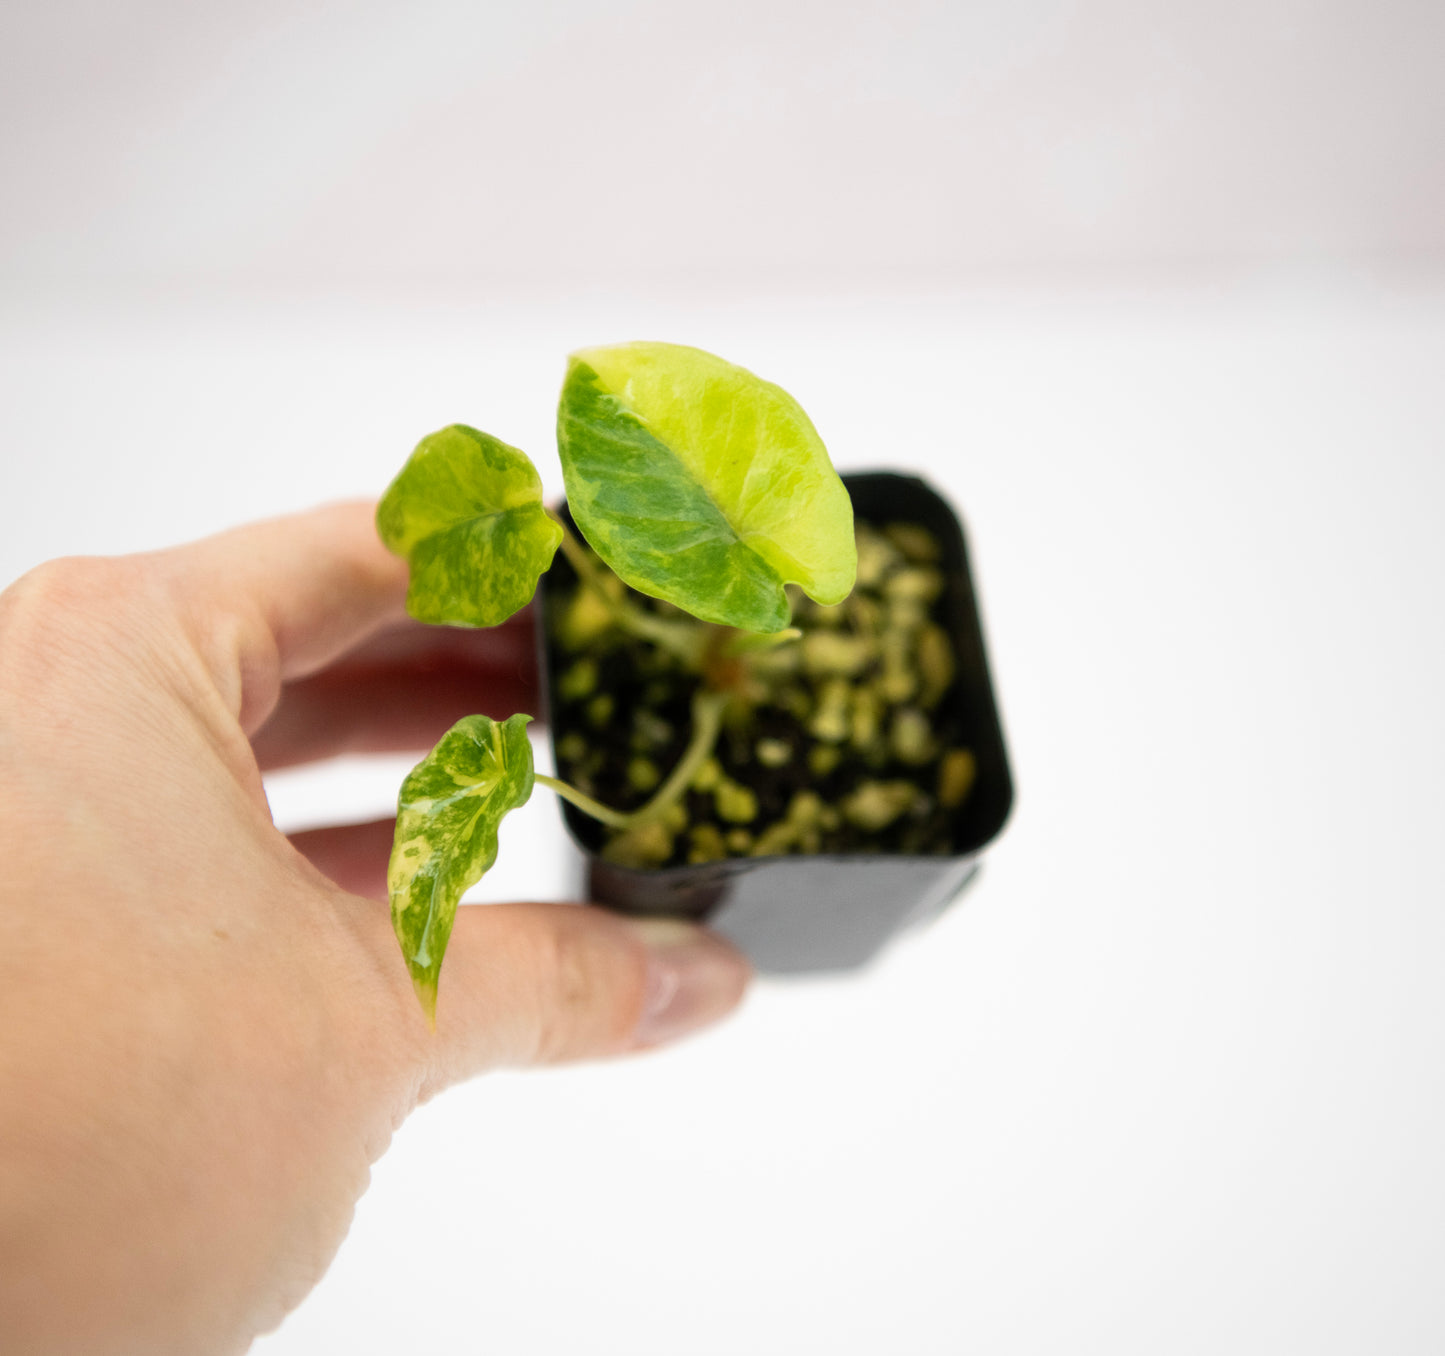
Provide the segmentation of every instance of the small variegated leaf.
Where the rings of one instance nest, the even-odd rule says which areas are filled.
[[[857,567],[851,502],[812,423],[795,400],[780,388],[704,351],[671,344],[635,343],[580,351],[571,357],[559,407],[558,440],[570,510],[591,546],[624,581],[644,593],[672,602],[702,619],[757,632],[776,632],[787,626],[790,614],[783,585],[796,582],[819,603],[836,604],[851,591]]]
[[[532,751],[525,729],[531,717],[515,714],[502,723],[478,714],[461,719],[406,778],[400,792],[396,830],[388,871],[392,922],[419,999],[429,1019],[434,1022],[439,972],[461,895],[488,871],[496,860],[498,825],[506,813],[528,801],[534,782]]]
[[[379,502],[377,529],[387,548],[407,559],[412,568],[406,606],[412,616],[424,622],[479,627],[497,625],[529,603],[562,538],[562,529],[543,509],[541,478],[525,453],[465,425],[453,425],[423,439]]]

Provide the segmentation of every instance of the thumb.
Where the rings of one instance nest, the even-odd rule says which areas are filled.
[[[490,1068],[544,1064],[613,1055],[667,1043],[716,1021],[737,1007],[752,974],[746,959],[731,946],[706,930],[676,920],[627,920],[598,907],[536,903],[461,907],[457,913],[439,989],[435,1035],[421,1042],[427,1071],[424,1095]],[[408,993],[418,1029],[426,1022]]]

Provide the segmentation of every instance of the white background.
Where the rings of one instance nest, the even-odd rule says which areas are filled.
[[[260,1352],[650,1353],[1436,1352],[1445,1347],[1445,865],[1445,638],[1445,170],[1438,6],[1264,5],[751,5],[340,6],[12,5],[0,18],[0,504],[0,583],[54,553],[139,550],[326,498],[378,492],[422,432],[464,418],[532,451],[556,492],[550,423],[564,352],[590,342],[649,336],[708,346],[788,386],[811,412],[840,465],[919,468],[955,499],[968,521],[1020,798],[968,903],[857,977],[760,985],[736,1021],[687,1045],[625,1065],[489,1078],[447,1094],[411,1120],[381,1163],[331,1275]],[[552,807],[541,799],[508,821],[486,897],[562,897],[574,888]],[[380,759],[271,781],[285,824],[381,812],[400,770]]]

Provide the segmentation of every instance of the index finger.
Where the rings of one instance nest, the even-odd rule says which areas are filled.
[[[158,555],[169,568],[185,626],[215,680],[217,688],[247,734],[256,731],[273,709],[283,682],[313,674],[387,624],[403,619],[408,566],[385,549],[376,534],[373,502],[355,500],[242,527]]]

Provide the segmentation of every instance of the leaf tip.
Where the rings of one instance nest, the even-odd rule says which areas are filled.
[[[437,1025],[436,1016],[437,995],[438,991],[437,978],[436,974],[419,974],[413,971],[412,978],[415,993],[431,1032],[435,1033]]]

